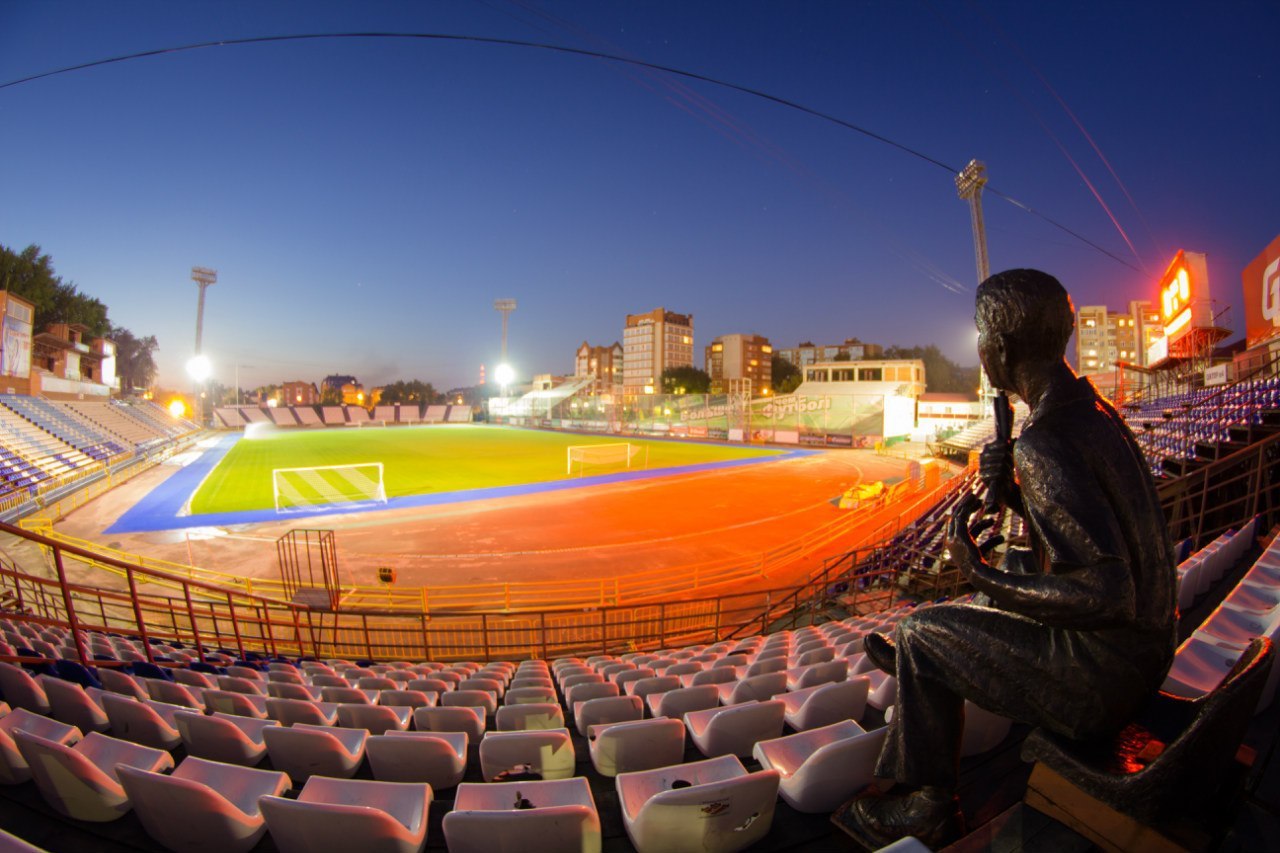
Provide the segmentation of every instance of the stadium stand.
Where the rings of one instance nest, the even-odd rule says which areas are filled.
[[[449,423],[470,423],[472,419],[472,411],[470,406],[450,405],[448,409],[446,420]]]
[[[445,422],[448,412],[448,407],[444,405],[428,405],[425,410],[422,420],[426,423],[441,423]]]
[[[401,404],[397,406],[397,414],[398,422],[403,423],[417,423],[421,422],[421,407],[415,403],[410,404]]]
[[[293,412],[292,407],[268,407],[267,412],[272,422],[277,426],[294,426],[298,425],[298,421]]]
[[[237,407],[224,406],[215,408],[215,415],[221,426],[232,429],[239,428],[245,425],[246,421]]]
[[[256,407],[245,407],[240,410],[247,423],[272,423],[271,419],[263,409]]]
[[[342,407],[348,423],[365,423],[371,420],[370,412],[365,407],[346,405]]]
[[[321,412],[324,424],[329,425],[336,425],[345,424],[347,421],[343,408],[339,406],[323,406]]]
[[[379,405],[374,408],[371,419],[377,421],[381,421],[389,424],[396,422],[396,406],[388,405]]]
[[[298,422],[304,426],[316,426],[324,424],[317,413],[315,408],[311,406],[293,406],[291,408]]]

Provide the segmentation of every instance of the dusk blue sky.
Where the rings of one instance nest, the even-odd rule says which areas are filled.
[[[188,277],[193,264],[219,270],[205,313],[205,349],[228,386],[238,362],[243,386],[351,372],[368,385],[418,377],[444,388],[475,383],[480,364],[496,365],[501,325],[494,298],[519,300],[510,325],[510,358],[520,375],[570,372],[577,344],[620,341],[625,315],[660,306],[695,315],[697,361],[714,335],[763,333],[779,347],[856,337],[888,345],[937,343],[953,360],[974,364],[972,310],[975,271],[968,211],[946,170],[810,115],[728,89],[608,61],[514,46],[415,40],[345,40],[236,45],[142,58],[0,88],[0,245],[40,244],[62,276],[108,304],[113,322],[158,338],[161,383],[184,386],[182,366],[193,352],[197,288]],[[221,39],[324,32],[432,32],[545,42],[626,56],[713,77],[803,104],[891,139],[957,169],[974,157],[986,162],[992,186],[1097,243],[1122,263],[989,193],[985,199],[992,270],[1035,265],[1060,277],[1079,306],[1154,297],[1157,278],[1178,248],[1207,253],[1214,295],[1242,330],[1241,270],[1280,230],[1280,3],[678,2],[188,3],[0,2],[0,82],[107,57]],[[1076,161],[1132,242],[1132,250],[1070,161]]]

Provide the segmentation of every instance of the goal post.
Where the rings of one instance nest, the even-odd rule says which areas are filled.
[[[281,468],[272,470],[272,483],[275,508],[278,513],[352,504],[387,502],[382,462],[342,465]]]
[[[576,469],[579,476],[583,475],[591,468],[630,469],[638,458],[643,454],[643,459],[637,464],[643,464],[647,467],[647,447],[624,442],[586,445],[576,445],[567,447],[567,475],[572,476]]]

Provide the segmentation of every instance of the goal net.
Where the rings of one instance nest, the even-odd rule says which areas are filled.
[[[571,446],[567,448],[567,474],[571,476],[576,473],[580,476],[590,473],[600,473],[610,470],[629,469],[638,464],[647,463],[647,448],[629,443],[608,443],[602,444]]]
[[[272,469],[272,477],[275,508],[280,513],[305,510],[310,508],[367,503],[386,503],[387,499],[383,476],[383,462],[359,464]]]

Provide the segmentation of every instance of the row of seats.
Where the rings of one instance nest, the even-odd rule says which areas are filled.
[[[165,751],[183,743],[189,757],[166,777],[164,759],[142,752],[134,770],[117,768],[118,784],[149,831],[163,842],[163,819],[144,815],[146,794],[129,795],[149,781],[192,789],[201,779],[222,781],[222,765],[249,768],[264,758],[302,789],[297,801],[336,799],[330,780],[361,782],[350,778],[365,757],[377,782],[425,783],[431,791],[457,786],[456,800],[443,824],[450,849],[494,849],[496,825],[512,823],[517,838],[540,821],[587,839],[584,849],[599,849],[599,818],[584,779],[574,776],[573,732],[586,737],[593,769],[615,779],[626,828],[639,850],[677,849],[697,838],[717,849],[737,849],[767,834],[777,796],[802,811],[827,811],[868,779],[884,728],[863,729],[858,721],[867,707],[889,707],[893,680],[874,670],[860,653],[860,639],[870,627],[887,627],[908,609],[893,614],[660,653],[491,664],[271,662],[264,671],[231,663],[209,674],[178,666],[167,670],[174,678],[137,678],[102,666],[98,671],[105,689],[85,688],[43,675],[14,686],[24,672],[13,666],[0,673],[6,698],[23,697],[5,731],[22,730],[41,712],[79,723],[89,755],[125,755],[129,750],[102,742],[105,737]],[[512,767],[532,768],[541,780],[476,785],[463,782],[469,745],[478,745],[482,777],[491,780]],[[720,800],[734,804],[722,818],[672,826],[673,806]],[[261,819],[281,849],[288,849],[288,830],[276,830],[274,781],[258,776]],[[683,763],[686,736],[708,760]],[[5,629],[28,640],[33,626],[14,619]],[[374,722],[344,708],[378,710],[393,715]],[[45,628],[43,641],[65,648],[59,629]],[[217,709],[236,696],[239,714]],[[742,759],[756,760],[762,769],[749,772]],[[25,754],[20,737],[8,756]],[[46,741],[66,733],[44,728]],[[467,848],[468,832],[483,840]]]
[[[356,423],[464,423],[472,421],[472,408],[465,405],[433,405],[402,404],[377,406],[373,411],[357,406],[292,406],[270,407],[246,406],[223,406],[215,408],[215,414],[220,426],[233,429],[253,423],[272,423],[278,426],[293,426],[344,425]]]
[[[1163,691],[1189,698],[1198,698],[1214,690],[1240,660],[1254,637],[1266,637],[1280,643],[1280,537],[1276,537],[1219,605],[1178,648],[1173,665],[1162,687]],[[1273,667],[1257,708],[1258,713],[1266,709],[1274,698],[1280,675],[1280,668]],[[1217,549],[1231,548],[1230,543]]]

